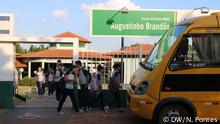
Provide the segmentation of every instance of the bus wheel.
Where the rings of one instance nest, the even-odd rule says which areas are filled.
[[[184,120],[188,119],[190,122],[191,117],[190,119],[191,116],[189,112],[188,112],[184,106],[177,104],[170,104],[172,105],[167,105],[163,107],[161,107],[163,108],[159,110],[159,113],[156,120],[157,122],[157,124],[169,124],[173,123],[171,124],[180,123],[186,123],[181,121],[184,121],[180,118],[187,118]]]

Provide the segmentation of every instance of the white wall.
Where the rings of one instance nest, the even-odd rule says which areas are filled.
[[[13,75],[14,65],[15,67],[14,62],[14,45],[11,43],[0,43],[0,81],[13,81]]]
[[[86,43],[84,49],[83,47],[79,47],[79,42],[77,41],[76,43],[76,40],[73,44],[74,47],[76,47],[77,45],[78,49],[78,50],[82,51],[86,51],[87,49],[87,45]],[[64,47],[59,45],[61,44],[56,44],[55,50],[56,49],[66,49],[69,50],[74,48],[72,47],[66,46]]]

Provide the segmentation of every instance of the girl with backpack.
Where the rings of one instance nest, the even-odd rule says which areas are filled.
[[[117,107],[119,112],[123,112],[123,110],[121,109],[121,105],[120,90],[121,75],[120,74],[121,68],[120,64],[117,63],[113,65],[113,68],[114,70],[111,77],[110,78],[109,86],[109,90],[111,93],[113,97],[113,101],[111,102],[109,106],[112,106],[115,102],[117,105]],[[107,106],[104,107],[107,109],[109,109],[109,107]]]
[[[90,83],[90,89],[93,95],[94,93],[95,97],[95,102],[94,100],[93,105],[99,100],[100,100],[100,103],[101,109],[106,111],[107,112],[107,110],[105,110],[104,104],[104,100],[103,95],[101,81],[101,77],[103,73],[103,69],[105,69],[100,65],[98,65],[97,69],[97,73],[94,73],[92,77],[92,79]]]

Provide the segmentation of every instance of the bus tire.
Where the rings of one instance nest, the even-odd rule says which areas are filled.
[[[175,122],[178,121],[182,121],[180,120],[176,120],[180,118],[177,117],[188,117],[190,120],[190,116],[191,118],[192,116],[188,110],[187,112],[187,110],[183,105],[177,104],[170,104],[166,105],[160,109],[160,110],[157,117],[156,116],[156,120],[155,120],[157,124],[170,124],[170,123],[174,124],[179,122]],[[183,122],[181,122],[178,123],[182,123]],[[193,119],[192,117],[191,119]]]

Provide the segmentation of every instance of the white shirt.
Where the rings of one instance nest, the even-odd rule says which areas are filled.
[[[36,75],[36,80],[40,82],[44,82],[44,78],[45,80],[44,75],[42,70],[41,72],[37,72]]]

